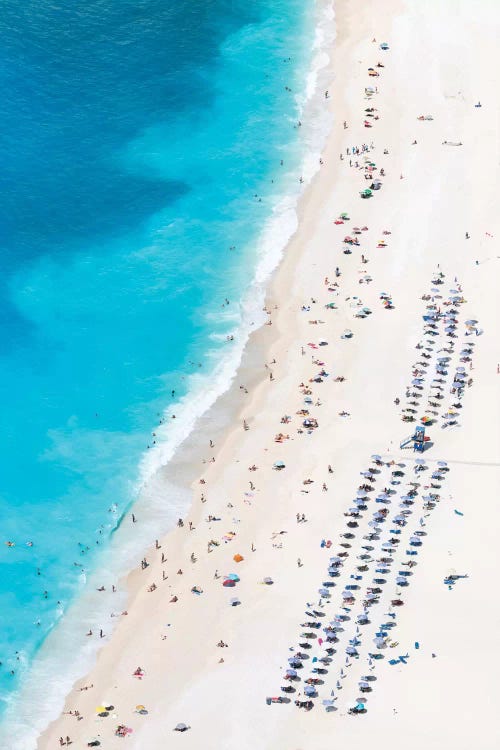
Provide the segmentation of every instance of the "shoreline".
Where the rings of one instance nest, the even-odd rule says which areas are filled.
[[[200,442],[195,437],[195,431],[210,435],[214,434],[213,426],[209,426],[214,414],[223,415],[224,421],[215,433],[216,445],[222,436],[222,449],[230,450],[240,435],[239,423],[246,417],[251,424],[251,414],[257,411],[267,384],[267,373],[262,363],[272,359],[272,352],[283,332],[279,327],[279,314],[270,328],[263,321],[258,328],[250,333],[242,351],[242,358],[232,382],[228,389],[219,396],[211,407],[196,419],[196,428],[179,444],[169,462],[159,470],[158,475],[179,474],[179,467],[182,479],[178,484],[182,487],[190,486],[192,499],[182,517],[198,522],[200,512],[204,509],[195,500],[195,493],[200,490],[195,480],[201,470],[196,468],[203,459]],[[334,7],[336,29],[334,46],[326,67],[331,82],[330,107],[330,131],[326,136],[326,141],[320,154],[322,158],[333,153],[338,144],[330,142],[339,112],[345,105],[342,98],[342,92],[336,84],[340,67],[338,59],[343,45],[354,46],[362,36],[359,31],[355,38],[350,37],[349,21],[351,16],[342,0],[336,0]],[[277,265],[272,271],[265,286],[265,309],[272,310],[275,299],[282,299],[296,263],[302,252],[297,228],[284,247]],[[298,227],[302,225],[313,190],[322,191],[321,178],[325,171],[320,165],[296,203]],[[131,610],[137,602],[143,583],[138,570],[132,569],[120,579],[119,586],[126,585],[126,611]],[[81,676],[73,684],[70,692],[65,700],[64,711],[70,710],[71,695],[88,681],[87,676]],[[239,382],[244,383],[250,395],[250,403],[235,404],[240,395]],[[43,749],[55,722],[53,720],[40,735],[37,748]],[[162,547],[167,545],[175,533],[175,528],[160,539]],[[94,668],[98,666],[109,640],[97,652]],[[147,558],[156,551],[153,546],[144,550]],[[135,510],[141,498],[142,491],[132,509]],[[116,638],[116,628],[111,638]],[[149,481],[155,481],[156,477],[151,477]],[[338,20],[341,14],[342,22]]]
[[[262,492],[260,474],[262,461],[265,469],[270,469],[272,463],[262,451],[259,436],[265,436],[268,441],[270,429],[269,424],[270,422],[277,431],[275,416],[278,405],[284,406],[290,400],[290,394],[296,391],[297,379],[304,378],[305,366],[305,359],[309,364],[309,357],[304,357],[304,361],[299,360],[300,365],[295,362],[299,341],[305,342],[308,330],[310,331],[309,336],[316,339],[322,330],[310,329],[303,323],[297,322],[300,318],[298,311],[304,302],[304,289],[309,288],[306,282],[312,278],[315,279],[314,291],[317,292],[320,272],[315,272],[311,267],[315,260],[314,254],[307,246],[320,231],[317,226],[319,211],[323,211],[325,207],[331,201],[330,190],[344,190],[347,197],[345,201],[348,205],[341,205],[335,215],[351,206],[355,206],[358,214],[366,207],[353,202],[353,197],[359,185],[359,176],[352,172],[346,176],[340,177],[333,173],[337,172],[336,166],[338,162],[335,157],[341,149],[339,145],[344,139],[344,132],[338,128],[337,122],[324,154],[325,168],[318,173],[301,200],[299,212],[299,230],[291,241],[277,271],[274,275],[266,299],[266,304],[272,311],[274,304],[278,304],[279,308],[272,316],[273,326],[265,326],[258,331],[251,340],[251,344],[246,348],[257,351],[258,355],[265,353],[268,363],[275,357],[277,361],[277,365],[273,367],[274,383],[272,387],[267,378],[268,373],[264,372],[265,377],[256,379],[258,383],[252,388],[249,401],[240,412],[239,419],[248,418],[250,429],[246,434],[248,438],[245,450],[240,446],[242,433],[241,425],[235,426],[226,437],[216,454],[215,464],[209,465],[204,474],[207,488],[208,500],[207,504],[201,504],[199,500],[194,500],[186,520],[191,520],[196,529],[203,526],[202,516],[206,515],[208,511],[222,514],[227,504],[227,498],[233,499],[233,494],[237,491],[240,498],[237,503],[231,503],[237,506],[237,514],[242,515],[248,511],[248,516],[245,520],[245,531],[241,533],[242,542],[239,542],[239,547],[245,545],[245,550],[234,547],[233,542],[228,542],[227,546],[231,552],[240,552],[245,558],[243,566],[245,581],[250,580],[256,581],[259,576],[270,574],[270,570],[276,570],[277,580],[279,580],[279,573],[283,576],[288,569],[291,577],[291,566],[295,566],[296,550],[304,548],[304,541],[300,541],[297,530],[292,531],[290,527],[288,533],[293,537],[291,550],[285,549],[283,555],[285,562],[277,562],[275,548],[270,549],[262,553],[262,559],[257,555],[253,556],[249,543],[256,546],[258,553],[264,544],[263,534],[267,535],[274,522],[277,528],[283,528],[284,518],[293,519],[297,506],[305,502],[305,497],[300,498],[296,490],[292,491],[292,486],[300,485],[304,476],[314,472],[318,475],[317,461],[312,456],[303,456],[303,447],[299,446],[300,440],[295,440],[295,445],[290,444],[283,447],[283,454],[290,454],[291,464],[286,476],[286,487],[281,487],[281,482],[277,484],[276,475],[269,474],[267,481],[276,494],[277,504],[271,508],[266,503],[264,520],[259,513],[250,517],[252,503],[257,503],[256,496],[241,500],[241,496],[246,494],[242,488],[247,484],[237,477],[235,463],[245,460],[247,455],[254,457],[257,453],[259,457],[259,472],[255,475],[256,479],[255,483],[258,488],[258,493]],[[371,450],[378,449],[381,453],[385,453],[384,448],[391,447],[384,444],[388,442],[388,436],[393,433],[395,428],[402,432],[399,417],[395,414],[386,417],[387,422],[377,443],[373,446],[373,438],[378,434],[374,427],[378,420],[383,419],[384,412],[387,408],[387,400],[380,404],[365,403],[364,399],[376,398],[380,389],[387,398],[389,387],[397,393],[400,387],[397,376],[391,375],[387,383],[381,384],[380,379],[374,376],[375,385],[366,383],[363,377],[358,374],[359,369],[358,365],[362,358],[367,356],[371,360],[376,361],[378,350],[382,349],[386,358],[389,354],[390,349],[381,341],[375,342],[370,338],[374,336],[373,328],[370,320],[365,323],[359,324],[367,327],[356,330],[356,347],[350,350],[340,348],[340,344],[336,344],[337,351],[335,358],[339,365],[334,367],[334,374],[340,373],[340,369],[349,375],[346,387],[342,389],[342,395],[336,395],[333,384],[329,382],[325,388],[329,403],[334,403],[333,411],[337,414],[337,406],[343,408],[350,409],[361,404],[366,411],[366,418],[360,422],[359,418],[343,423],[335,417],[322,415],[321,422],[326,421],[327,429],[332,430],[331,435],[342,434],[343,438],[331,447],[330,451],[324,449],[317,441],[313,444],[320,455],[324,472],[325,465],[330,455],[335,455],[335,477],[334,484],[339,487],[338,493],[346,492],[352,484],[356,473],[354,464],[350,454],[354,453],[358,455],[367,453],[372,445]],[[99,653],[96,665],[91,674],[96,674],[101,682],[99,701],[105,698],[109,700],[112,690],[121,690],[112,684],[116,681],[121,681],[120,685],[127,682],[126,692],[130,693],[132,689],[130,685],[130,665],[135,657],[140,658],[138,649],[141,642],[141,633],[143,645],[154,636],[157,640],[165,635],[167,645],[171,635],[164,632],[164,626],[160,626],[159,621],[155,618],[172,618],[172,627],[180,631],[184,629],[189,630],[189,624],[192,619],[204,618],[204,632],[209,631],[211,635],[216,633],[222,622],[216,621],[217,614],[212,613],[212,608],[207,609],[207,605],[197,606],[203,602],[202,596],[197,603],[197,598],[189,593],[189,584],[194,580],[198,584],[192,573],[189,574],[189,583],[183,582],[182,586],[174,579],[175,583],[168,583],[162,596],[166,597],[172,585],[174,593],[178,589],[180,598],[191,596],[193,602],[185,606],[186,611],[180,614],[176,612],[172,615],[160,614],[159,607],[167,607],[166,600],[161,602],[154,602],[155,592],[144,594],[144,588],[149,582],[158,577],[159,568],[157,558],[155,563],[151,565],[151,569],[147,575],[147,582],[139,570],[129,575],[128,580],[136,589],[129,602],[130,616],[126,620],[122,620],[115,632],[110,643],[105,645]],[[341,23],[347,25],[354,20],[354,9],[348,15],[345,3],[337,3],[336,11],[337,27],[337,37],[334,55],[331,62],[334,68],[336,80],[331,89],[332,105],[340,123],[343,118],[340,112],[346,113],[351,127],[351,118],[360,117],[357,113],[359,108],[359,88],[365,81],[364,76],[354,74],[354,83],[346,92],[345,96],[346,100],[339,106],[338,102],[342,101],[339,89],[339,81],[349,80],[347,61],[353,62],[353,54],[358,51],[358,44],[363,58],[363,72],[366,66],[366,59],[369,52],[368,39],[371,23],[375,23],[375,18],[368,18],[366,10],[364,17],[356,15],[356,34],[346,35]],[[203,656],[203,650],[199,642],[200,634],[198,631],[193,648],[193,654],[184,651],[183,655],[170,654],[170,658],[165,662],[169,665],[169,670],[175,670],[181,669],[185,674],[183,681],[185,693],[185,698],[183,702],[184,692],[180,692],[179,696],[170,694],[170,700],[174,702],[174,709],[178,710],[180,714],[181,710],[185,710],[190,701],[194,701],[194,705],[198,706],[203,717],[199,699],[202,695],[209,696],[211,692],[210,685],[214,684],[221,695],[222,693],[221,677],[216,672],[218,667],[214,656]],[[271,612],[277,604],[263,604],[263,596],[262,589],[256,592],[247,583],[238,586],[237,593],[244,592],[249,604],[250,620],[253,612],[252,630],[241,620],[245,615],[247,603],[236,609],[242,611],[242,615],[238,614],[237,625],[229,625],[229,635],[223,633],[223,638],[231,639],[231,635],[237,642],[239,634],[243,633],[247,637],[239,639],[240,643],[252,643],[253,648],[259,653],[260,638],[269,647],[272,638],[266,636],[262,629],[264,624],[257,614],[259,608],[265,612],[269,607]],[[399,314],[388,322],[384,318],[384,324],[380,321],[379,325],[387,328],[385,335],[399,342],[401,348],[401,358],[410,362],[411,352],[407,343],[408,337],[412,338],[412,332],[406,330],[407,323],[412,320],[414,314],[412,305],[416,308],[420,295],[415,293],[413,298],[396,300],[396,308],[402,308]],[[302,576],[300,580],[294,580],[286,583],[282,581],[276,588],[276,596],[280,599],[283,607],[289,596],[295,602],[297,598],[296,588],[302,598],[309,596],[306,592],[311,590],[310,585],[310,576],[314,574],[314,566],[318,564],[322,567],[324,558],[319,550],[313,550],[306,546],[308,559],[306,569],[307,575]],[[190,548],[196,544],[196,557],[202,557],[203,542],[187,540],[185,533],[181,533],[180,529],[176,529],[161,540],[162,549],[167,549],[169,561],[179,561],[184,560],[183,564],[189,566],[189,560]],[[402,286],[405,282],[405,274],[398,270],[398,263],[403,263],[408,261],[397,256],[393,257],[389,255],[388,260],[372,258],[369,267],[372,271],[372,264],[383,283],[392,282],[392,291],[394,292],[394,283],[397,278]],[[145,736],[151,742],[151,727],[159,718],[162,713],[162,703],[158,701],[150,686],[146,689],[146,678],[143,687],[138,693],[137,704],[142,702],[149,707],[156,706],[150,714],[149,728],[146,724],[138,728],[137,738]],[[250,680],[250,672],[252,665],[248,664],[243,652],[235,645],[236,654],[232,661],[229,656],[229,664],[223,668],[230,674],[229,680],[239,680],[239,675],[243,674],[246,680]],[[267,623],[274,638],[279,637],[279,633],[286,633],[287,643],[289,638],[293,641],[292,632],[296,629],[297,617],[297,610],[290,606],[289,612],[283,613],[283,619],[275,625]],[[204,597],[210,598],[217,603],[216,612],[228,605],[222,597],[225,592],[221,592],[220,584],[216,589],[217,578],[214,583],[208,575],[204,572],[196,576],[204,579]],[[318,517],[310,526],[309,535],[314,534],[313,538],[321,536],[323,525],[333,511],[335,520],[339,523],[343,507],[337,507],[323,510],[316,508]],[[420,293],[425,289],[424,280],[428,278],[429,266],[429,259],[412,269],[415,277],[411,282],[411,289],[412,295],[420,287]],[[350,326],[354,329],[354,325],[349,315],[349,305],[343,305],[333,325],[336,334],[343,328]],[[43,734],[38,746],[42,748],[54,747],[53,740],[57,736],[56,725],[51,725],[47,731]],[[279,722],[285,720],[274,715],[270,720],[268,739],[265,746],[270,747],[269,740],[270,736],[282,737],[283,732]],[[459,434],[455,433],[451,444],[452,448],[461,459],[464,453],[464,447]],[[82,702],[82,711],[85,715],[84,724],[89,719],[93,709],[91,708],[96,701],[93,696]],[[154,741],[158,743],[171,735],[172,728],[169,723],[168,728],[157,729],[158,733]],[[380,225],[374,206],[378,197],[366,208],[370,217],[370,227],[373,221]],[[248,734],[243,740],[240,736],[237,741],[244,742],[243,747],[249,747],[257,741],[257,737],[253,738],[251,730],[247,726]],[[351,269],[342,273],[346,279],[345,283],[356,289],[354,285],[355,275]],[[470,275],[467,264],[471,262],[465,258],[456,261],[460,271]],[[332,254],[332,259],[326,264],[330,266],[330,274],[333,264],[345,265],[342,256]],[[330,227],[327,234],[332,238],[331,243],[335,248],[335,252],[338,253],[339,234],[334,234]],[[396,145],[395,154],[408,164],[412,164],[413,158],[412,154],[401,156]],[[144,606],[153,620],[153,623],[144,623],[141,614]],[[185,737],[189,743],[196,743],[196,736],[200,741],[199,726],[197,735],[194,731]],[[381,152],[384,145],[378,142],[374,157],[378,163],[382,156]],[[240,715],[244,708],[244,702],[235,699],[236,713]],[[169,566],[169,581],[172,581],[177,563],[171,562]],[[480,295],[472,289],[471,294],[477,308],[480,303]],[[67,699],[66,710],[75,705],[75,695],[73,694]],[[267,680],[271,668],[268,664],[262,671],[262,679]],[[274,404],[275,399],[270,390],[279,388],[279,404]],[[158,650],[158,658],[164,661],[165,655],[159,655],[161,643],[155,647],[151,646],[154,655]],[[290,325],[298,325],[297,336],[291,336]],[[332,332],[330,321],[328,327],[328,339],[337,341]],[[365,134],[357,127],[356,139],[358,143]],[[79,729],[79,724],[70,724],[72,736]],[[360,434],[359,427],[367,421],[366,434]],[[390,217],[393,222],[397,224],[397,207]],[[275,665],[277,660],[274,655],[266,651],[271,662]],[[393,10],[393,15],[387,13],[387,22],[397,15],[396,10]],[[377,101],[383,102],[388,107],[387,97],[380,96]],[[453,255],[445,254],[448,266],[452,261]],[[220,558],[224,548],[219,551],[214,549],[215,557]],[[122,663],[123,659],[120,655],[127,653],[127,666]],[[201,488],[195,483],[193,489],[195,493],[200,493]],[[377,29],[375,33],[379,34],[381,29],[381,22],[377,20]],[[318,310],[318,314],[323,318],[330,313]],[[276,451],[272,452],[272,447],[264,450],[276,457]],[[153,671],[153,664],[151,663],[146,669],[147,677],[149,670]],[[408,367],[402,369],[401,378],[405,377]],[[252,681],[253,688],[257,688],[256,675]],[[224,529],[232,523],[224,519]],[[391,207],[385,202],[385,210],[391,212]],[[283,662],[284,654],[279,654],[279,663]],[[392,172],[396,171],[395,165],[387,168]],[[324,232],[326,221],[323,215],[322,223]],[[391,142],[391,156],[390,163],[394,160]],[[114,676],[112,680],[104,677],[109,674]],[[127,652],[130,647],[133,652],[133,656],[128,654]],[[185,720],[184,715],[179,715],[179,721]],[[387,314],[377,311],[377,317]],[[215,496],[212,496],[212,487],[216,488]],[[148,557],[155,552],[151,550],[146,553]],[[210,727],[209,713],[205,717]],[[437,441],[442,453],[441,439]],[[269,690],[266,680],[265,693]],[[393,183],[393,192],[394,200],[396,195]],[[155,719],[151,713],[159,713]],[[406,141],[409,137],[409,133],[405,132]],[[377,238],[373,235],[371,239],[372,243]],[[333,214],[330,218],[330,226],[334,217]],[[496,458],[497,454],[493,451],[492,457]],[[232,652],[233,642],[231,646],[228,654]],[[132,681],[134,689],[137,681]],[[133,634],[134,644],[132,645],[131,638]],[[392,449],[391,454],[399,452]],[[210,731],[217,732],[213,726]],[[277,651],[283,651],[283,645]],[[475,425],[471,427],[469,418],[469,426],[472,430]],[[376,230],[380,233],[382,226]],[[449,459],[449,448],[446,453]],[[403,319],[399,319],[399,315],[403,315]],[[261,703],[261,695],[257,700]],[[239,530],[236,537],[240,538]],[[481,356],[484,362],[484,352]],[[141,612],[136,611],[141,606]],[[337,57],[337,64],[333,63]],[[331,165],[333,174],[329,170]],[[484,347],[484,340],[480,343]],[[292,343],[296,348],[292,350]],[[231,528],[238,528],[235,524]],[[228,565],[227,558],[224,565]],[[323,233],[323,242],[326,237]],[[238,374],[236,382],[240,379]],[[341,59],[343,54],[346,59]],[[201,428],[206,431],[206,426]],[[387,137],[391,137],[390,131]],[[413,170],[417,165],[413,164]],[[396,74],[392,73],[393,79]],[[105,695],[101,694],[104,689]],[[377,287],[381,285],[378,281]],[[279,745],[284,747],[285,743]],[[174,674],[181,674],[175,671]],[[449,272],[453,274],[451,268]],[[363,297],[365,293],[363,288]],[[479,368],[481,373],[481,364]],[[81,684],[80,680],[77,685]]]

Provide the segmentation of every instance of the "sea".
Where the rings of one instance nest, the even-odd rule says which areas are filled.
[[[37,735],[59,711],[71,682],[89,667],[99,643],[81,637],[84,629],[102,625],[96,581],[110,585],[137,563],[147,543],[170,529],[190,498],[160,485],[161,470],[233,380],[250,332],[262,324],[265,287],[297,225],[297,199],[318,168],[319,157],[332,117],[324,92],[335,23],[333,3],[325,0],[75,0],[4,0],[0,17],[0,260],[0,444],[0,739],[3,747],[35,748]],[[131,515],[135,508],[140,517],[132,532]],[[125,606],[124,594],[117,593],[116,607]]]

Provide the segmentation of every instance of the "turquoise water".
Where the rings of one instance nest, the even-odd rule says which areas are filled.
[[[6,703],[25,678],[38,648],[76,593],[110,535],[135,498],[149,461],[144,460],[160,415],[180,399],[189,404],[188,389],[205,373],[205,389],[216,363],[228,354],[227,336],[237,331],[244,315],[241,301],[261,260],[257,241],[283,192],[295,190],[305,146],[297,126],[312,55],[317,9],[313,0],[176,0],[90,0],[86,4],[9,0],[2,4],[0,63],[0,154],[2,276],[0,280],[0,391],[2,395],[0,495],[0,662],[0,705]]]

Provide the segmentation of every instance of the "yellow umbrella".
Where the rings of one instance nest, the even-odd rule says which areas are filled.
[[[137,705],[136,708],[136,710],[145,710],[145,706],[143,705]]]
[[[98,706],[96,709],[96,713],[101,713],[107,710],[105,706]]]

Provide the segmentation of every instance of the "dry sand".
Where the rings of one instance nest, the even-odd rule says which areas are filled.
[[[71,736],[73,748],[84,748],[90,738],[99,737],[103,750],[124,747],[157,750],[164,747],[278,750],[392,746],[494,750],[500,743],[495,701],[499,659],[500,609],[496,595],[500,435],[498,385],[499,214],[498,127],[500,112],[498,50],[499,7],[495,2],[474,3],[466,0],[336,1],[337,40],[333,56],[329,103],[337,120],[323,156],[324,165],[302,200],[299,228],[273,281],[267,302],[271,321],[249,343],[267,353],[260,383],[250,390],[233,430],[211,450],[199,473],[206,481],[193,487],[193,506],[183,525],[161,540],[161,550],[146,552],[150,567],[131,575],[133,595],[127,612],[93,668],[68,697],[65,710],[80,710],[82,720],[63,714],[38,741],[39,750],[59,748],[59,736]],[[387,621],[386,605],[379,607],[339,690],[335,686],[346,657],[344,647],[335,654],[313,710],[307,713],[291,704],[266,706],[266,696],[279,696],[287,660],[298,647],[308,601],[316,607],[330,556],[338,552],[349,506],[373,453],[407,463],[408,480],[413,480],[413,453],[399,450],[399,441],[410,432],[393,400],[404,399],[422,330],[425,301],[437,263],[445,274],[446,293],[457,276],[467,303],[461,306],[459,319],[476,318],[484,333],[474,338],[473,383],[464,396],[459,428],[430,427],[433,446],[425,455],[431,469],[440,458],[451,468],[440,490],[441,499],[425,526],[426,536],[391,637],[400,644],[377,661],[365,716],[346,715],[358,696],[358,678],[366,672],[376,624]],[[369,155],[385,172],[382,189],[363,201],[364,171],[349,166],[348,146],[374,143]],[[299,387],[323,369],[310,360],[321,359],[330,377],[311,385],[313,405],[306,405]],[[369,226],[351,255],[344,255],[342,240],[356,226]],[[342,573],[344,584],[364,541],[358,529]],[[310,434],[301,428],[300,408],[308,408],[320,425]],[[323,608],[329,621],[340,605],[340,585]],[[449,590],[442,581],[449,568],[468,575]],[[354,318],[356,295],[373,311],[366,319]],[[366,107],[376,107],[379,118],[369,130],[363,126]],[[234,588],[223,588],[221,575],[236,572],[241,579]],[[339,294],[329,291],[324,279],[335,280],[335,266],[341,269]],[[321,703],[334,689],[337,710],[328,714]],[[97,718],[95,708],[103,703],[115,706],[107,718]],[[384,291],[392,296],[395,310],[384,310],[379,295]],[[125,740],[114,736],[117,724],[134,728]],[[407,664],[388,665],[389,658],[409,653]],[[367,68],[383,62],[379,77],[369,78]],[[362,523],[363,530],[376,506],[372,498]],[[335,226],[334,219],[345,210],[350,222]],[[191,727],[182,735],[171,730],[180,721]],[[371,84],[379,91],[368,101],[364,89]],[[363,272],[373,277],[371,284],[358,284]],[[280,431],[291,437],[280,444],[273,440]],[[287,464],[281,472],[271,469],[277,459]],[[131,676],[138,665],[146,672],[142,679]],[[307,345],[324,339],[329,345],[313,349]],[[321,548],[321,539],[332,539],[332,550]],[[353,330],[353,339],[340,339],[345,328]],[[384,466],[377,490],[391,472]],[[432,114],[433,121],[417,121],[420,114]],[[304,513],[308,522],[297,524],[296,513]],[[419,528],[416,512],[407,528]],[[300,674],[308,677],[312,665],[308,661]],[[236,608],[228,604],[234,595],[242,601]],[[388,41],[389,51],[378,50],[381,41]],[[444,140],[464,143],[460,146],[443,145]],[[142,703],[149,714],[134,712]],[[208,552],[209,540],[220,542]],[[388,247],[376,247],[384,236]],[[334,300],[338,310],[324,308]],[[209,514],[222,520],[207,523]],[[274,585],[261,584],[270,575]]]

